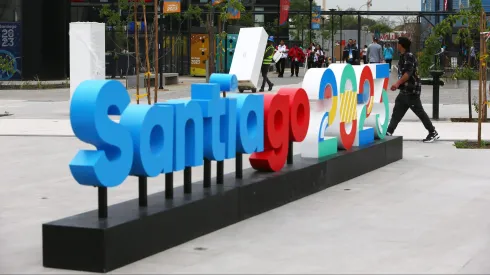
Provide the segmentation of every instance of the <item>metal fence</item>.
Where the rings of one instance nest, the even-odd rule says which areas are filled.
[[[151,73],[159,72],[161,68],[164,73],[179,73],[179,75],[186,75],[190,73],[189,60],[189,37],[187,33],[183,33],[179,35],[175,33],[165,33],[159,53],[159,69],[155,69],[155,51],[154,36],[151,30],[148,30],[148,55]],[[123,77],[127,75],[135,75],[136,71],[136,56],[134,35],[124,32],[106,31],[106,75],[113,77]],[[146,48],[145,33],[138,34],[140,73],[147,71]]]

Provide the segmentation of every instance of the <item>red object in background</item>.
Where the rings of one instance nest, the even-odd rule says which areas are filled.
[[[296,46],[292,48],[291,49],[288,54],[289,58],[291,58],[291,60],[293,60],[297,58],[300,63],[306,62],[305,61],[305,56],[304,52],[298,47]]]
[[[264,94],[264,151],[252,154],[250,158],[250,162],[253,168],[259,171],[268,172],[273,172],[280,171],[284,166],[286,162],[289,148],[289,141],[301,142],[305,138],[308,130],[309,122],[310,107],[308,97],[306,93],[302,88],[296,89],[286,89],[282,88],[276,95]]]
[[[286,23],[288,19],[289,13],[290,4],[290,0],[281,0],[280,3],[280,15],[279,24],[282,25]]]

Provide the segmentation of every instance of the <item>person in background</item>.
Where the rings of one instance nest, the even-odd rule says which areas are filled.
[[[276,68],[275,72],[276,74],[280,74],[280,66],[279,62],[275,62],[275,70]],[[274,53],[276,53],[278,51],[278,47],[280,45],[275,46],[275,50]]]
[[[362,50],[362,56],[363,62],[364,64],[368,64],[367,57],[367,50],[368,46],[366,45],[364,45],[364,48]]]
[[[314,43],[312,43],[314,42],[310,43],[310,47],[313,52],[315,49],[316,48]]]
[[[391,86],[392,91],[400,90],[400,91],[395,101],[395,105],[393,109],[391,120],[388,127],[386,135],[388,136],[392,136],[396,128],[408,110],[411,109],[422,122],[429,133],[427,137],[422,141],[428,143],[433,142],[440,137],[424,109],[420,99],[421,91],[421,83],[417,72],[418,66],[416,56],[410,52],[411,41],[406,37],[399,37],[397,47],[400,54],[400,59],[398,65],[399,74],[401,77],[396,83]]]
[[[352,65],[359,65],[360,63],[360,54],[358,49],[354,44],[354,42],[351,38],[350,40],[349,38],[348,43],[344,49],[343,54],[343,58],[344,62],[346,62]]]
[[[316,51],[317,59],[317,68],[321,68],[322,67],[324,62],[325,62],[325,55],[324,51],[323,51],[321,46],[318,44],[316,48],[317,52]]]
[[[392,61],[394,53],[394,51],[390,44],[387,44],[386,48],[385,48],[383,53],[384,55],[385,62],[389,64],[389,70],[391,73],[392,65]]]
[[[284,42],[284,40],[281,40],[280,43],[277,48],[278,52],[282,53],[281,54],[281,57],[279,61],[278,60],[279,68],[279,73],[278,77],[283,77],[285,69],[286,64],[286,60],[288,56],[288,49]]]
[[[291,61],[291,76],[292,78],[295,74],[297,78],[298,77],[299,71],[299,65],[305,61],[305,55],[302,49],[300,48],[296,45],[294,45],[290,50],[288,54],[289,57]]]
[[[382,63],[382,62],[384,59],[381,45],[378,44],[378,38],[374,38],[372,44],[370,44],[367,50],[367,54],[368,62],[371,64]]]
[[[314,67],[314,46],[310,46],[307,50],[306,56],[307,58],[307,69]]]
[[[267,83],[269,87],[268,91],[271,91],[274,85],[269,79],[268,77],[268,73],[270,66],[272,63],[275,50],[273,45],[274,41],[273,37],[269,37],[268,42],[268,44],[265,51],[262,65],[261,69],[261,73],[263,78],[263,80],[261,88],[259,92],[264,92],[265,84]]]
[[[470,66],[473,68],[475,68],[476,64],[476,51],[474,46],[471,46],[470,51]]]

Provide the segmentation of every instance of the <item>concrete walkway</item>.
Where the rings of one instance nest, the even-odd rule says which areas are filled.
[[[26,103],[20,102],[11,102],[9,109],[15,113],[15,116],[0,118],[0,136],[65,136],[67,137],[74,136],[70,126],[67,102],[55,102],[47,104],[43,103],[35,104],[33,108],[25,108]],[[441,136],[441,140],[451,141],[458,140],[477,140],[477,123],[451,123],[448,117],[467,117],[467,105],[450,105],[448,106],[441,106],[441,113],[442,121],[433,121],[434,125]],[[422,140],[428,134],[423,125],[413,113],[409,110],[395,132],[395,135],[404,137],[404,140]],[[490,141],[490,123],[484,123],[482,126],[482,138]],[[430,114],[432,108],[432,104],[425,104],[426,111]],[[393,109],[393,104],[389,107]],[[477,117],[476,112],[473,116]]]
[[[270,273],[377,274],[426,274],[430,273],[449,274],[489,274],[490,241],[488,211],[490,207],[490,186],[488,182],[487,163],[489,152],[485,150],[457,150],[449,143],[423,144],[419,142],[405,142],[404,147],[404,159],[363,176],[194,240],[115,271],[114,274],[192,274]],[[77,185],[69,175],[68,164],[78,149],[88,147],[73,138],[0,137],[0,157],[5,160],[0,185],[0,273],[59,274],[75,273],[42,268],[41,224],[47,222],[96,208],[96,189]],[[137,181],[132,178],[118,188],[109,190],[109,203],[113,204],[137,197]],[[149,193],[164,190],[164,178],[149,179]],[[202,169],[194,168],[192,180],[197,181],[202,177]],[[225,163],[225,172],[232,172],[233,160]],[[176,173],[175,178],[176,186],[182,183],[182,173]]]

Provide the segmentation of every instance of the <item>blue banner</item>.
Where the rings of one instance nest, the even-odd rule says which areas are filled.
[[[21,39],[22,37],[21,24],[17,22],[0,22],[0,57],[14,62],[12,62],[14,73],[0,71],[0,81],[11,80],[21,80],[22,62],[22,54]]]
[[[320,29],[321,21],[321,6],[313,6],[312,9],[312,16],[311,29],[314,30],[318,30]]]

